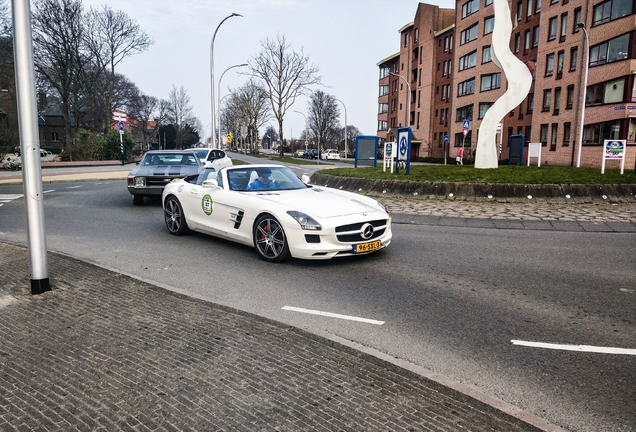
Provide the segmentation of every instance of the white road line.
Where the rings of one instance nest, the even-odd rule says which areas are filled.
[[[377,325],[383,325],[385,321],[380,321],[374,320],[358,317],[344,315],[321,311],[311,310],[289,306],[285,306],[281,309],[285,310],[298,312],[329,317],[348,320],[362,322]]]
[[[48,193],[56,191],[54,190],[47,190],[43,191],[43,193]]]
[[[636,349],[630,349],[607,347],[601,347],[585,345],[574,345],[556,344],[515,340],[510,340],[514,345],[518,345],[539,348],[573,351],[598,353],[630,355],[636,355]]]
[[[13,200],[22,198],[25,195],[21,194],[0,194],[0,200]]]
[[[71,189],[80,188],[83,186],[79,185],[77,186],[66,187],[68,188],[66,189]]]

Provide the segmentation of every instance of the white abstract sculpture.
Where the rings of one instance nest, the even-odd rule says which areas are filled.
[[[494,0],[493,4],[495,20],[492,35],[491,56],[493,61],[503,72],[508,82],[508,89],[487,111],[480,125],[475,158],[475,168],[498,168],[498,161],[496,135],[498,125],[505,116],[522,102],[528,94],[532,83],[532,74],[526,65],[513,54],[509,47],[512,25],[508,0]]]

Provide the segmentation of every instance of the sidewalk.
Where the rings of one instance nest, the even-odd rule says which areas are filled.
[[[190,296],[169,287],[160,287],[52,252],[48,254],[52,291],[34,297],[30,293],[28,256],[25,248],[0,242],[0,257],[5,273],[0,286],[0,318],[2,322],[0,357],[0,430],[161,431],[189,430],[294,431],[332,430],[355,431],[421,430],[442,431],[531,431],[560,429],[514,407],[432,373],[361,346],[331,336],[305,330]]]

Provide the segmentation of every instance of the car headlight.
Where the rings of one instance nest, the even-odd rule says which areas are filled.
[[[297,211],[287,211],[287,213],[299,223],[302,229],[307,230],[321,231],[321,225],[315,220],[311,217],[304,213]]]
[[[134,187],[145,187],[146,185],[146,178],[144,177],[135,177],[134,180]]]

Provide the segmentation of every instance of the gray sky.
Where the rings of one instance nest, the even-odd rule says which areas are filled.
[[[187,89],[194,112],[209,136],[211,119],[210,82],[210,44],[214,31],[222,19],[234,12],[244,16],[230,18],[219,28],[214,45],[215,79],[217,88],[222,73],[230,66],[244,63],[261,51],[261,41],[283,35],[296,51],[302,50],[319,69],[323,84],[322,90],[338,98],[347,106],[347,124],[357,126],[364,135],[376,135],[377,124],[378,62],[399,50],[399,29],[413,20],[419,2],[410,0],[83,0],[85,7],[99,7],[107,3],[113,10],[121,10],[139,23],[141,27],[155,42],[147,52],[128,58],[119,65],[118,71],[133,81],[143,93],[165,100],[173,86]],[[307,114],[307,97],[300,97],[283,120],[285,138],[298,137],[305,126],[305,118],[294,110]],[[239,71],[247,72],[249,68],[235,68],[225,74],[221,83],[220,96],[226,95],[229,88],[236,88],[246,83],[247,77],[240,75]],[[427,2],[451,9],[456,5],[453,0],[435,0]],[[344,126],[344,111],[340,103],[341,113],[340,123]],[[270,123],[277,127],[273,119]]]

